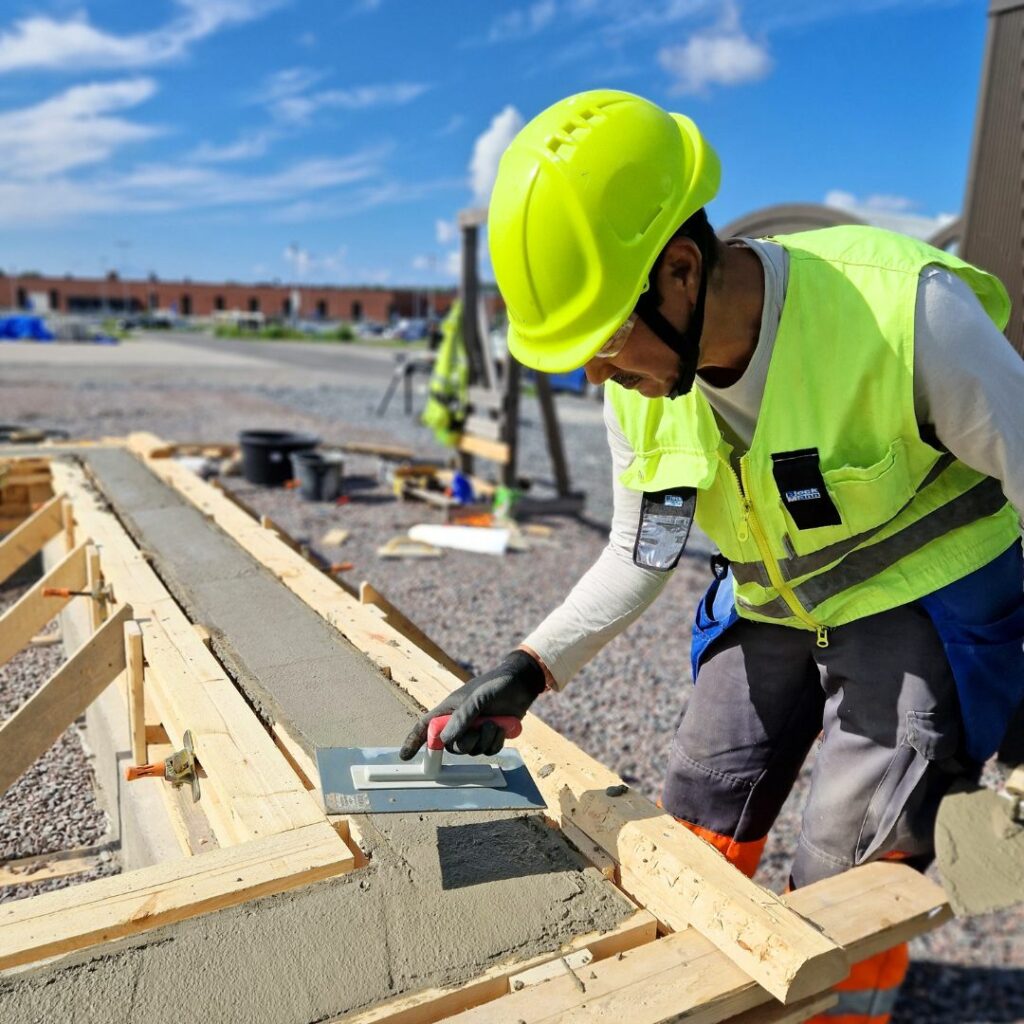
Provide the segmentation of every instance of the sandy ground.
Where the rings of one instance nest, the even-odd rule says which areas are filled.
[[[428,432],[403,414],[400,394],[382,419],[372,413],[390,376],[395,352],[351,346],[211,342],[203,339],[162,337],[105,349],[73,345],[0,344],[0,420],[59,428],[85,438],[145,429],[174,440],[231,441],[241,428],[309,428],[329,441],[371,440],[412,445],[422,457],[440,454]],[[497,559],[448,552],[437,562],[389,562],[376,556],[376,546],[416,522],[439,522],[439,513],[422,505],[394,502],[376,482],[376,461],[352,457],[346,467],[350,501],[341,507],[304,502],[295,492],[268,491],[233,481],[246,501],[316,548],[327,529],[340,525],[352,532],[342,548],[321,548],[328,559],[356,563],[349,580],[369,579],[457,659],[478,670],[490,666],[560,600],[601,549],[610,508],[610,469],[597,402],[565,395],[558,402],[575,486],[586,490],[588,524],[558,519],[550,542]],[[686,556],[658,602],[584,670],[564,694],[544,696],[536,708],[544,718],[647,794],[657,795],[664,756],[685,703],[690,683],[687,652],[692,609],[708,578],[704,556]],[[990,1024],[1024,1021],[1024,908],[966,922],[955,922],[913,944],[914,963],[893,1019],[900,1024]],[[774,829],[758,880],[777,890],[784,886],[808,775],[806,768]],[[550,474],[534,402],[524,400],[521,471],[534,477],[541,492]]]

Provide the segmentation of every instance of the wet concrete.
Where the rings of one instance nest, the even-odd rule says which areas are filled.
[[[357,1010],[407,991],[468,981],[496,962],[552,951],[579,934],[612,928],[631,914],[630,904],[536,815],[501,812],[369,816],[360,821],[370,856],[369,866],[346,877],[191,920],[46,966],[0,975],[0,1020],[15,1022],[58,1019],[58,1015],[94,1021],[164,1022],[170,1014],[191,1011],[207,1021],[307,1022]],[[363,656],[214,525],[125,452],[90,451],[87,461],[106,495],[179,602],[212,633],[216,653],[267,721],[283,721],[309,751],[317,745],[398,745],[414,717],[414,705]]]

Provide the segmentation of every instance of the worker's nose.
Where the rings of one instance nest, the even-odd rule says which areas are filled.
[[[611,359],[604,359],[594,358],[587,362],[584,367],[586,377],[590,384],[594,385],[598,385],[602,384],[612,376],[614,372],[614,368],[611,364]]]

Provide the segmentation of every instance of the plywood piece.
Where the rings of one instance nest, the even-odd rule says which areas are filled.
[[[43,754],[48,750],[74,721],[125,668],[123,626],[133,613],[129,605],[121,605],[115,614],[0,727],[0,793],[4,792]]]
[[[199,857],[165,863],[0,906],[0,970],[130,935],[337,875],[352,869],[352,853],[328,824],[321,823],[252,841],[226,850],[216,850]]]
[[[614,799],[607,796],[608,787],[622,787],[620,778],[535,717],[527,715],[522,736],[512,744],[523,756],[556,821],[571,821],[623,868],[623,887],[672,930],[693,926],[722,948],[737,965],[782,1001],[794,1001],[826,988],[846,975],[848,967],[845,954],[776,896],[747,879],[712,848],[638,794],[628,791]],[[300,558],[250,521],[205,482],[170,463],[150,463],[150,468],[203,511],[360,650],[389,668],[392,678],[425,707],[434,706],[461,683],[399,632],[377,619]],[[625,885],[626,870],[642,883],[642,894]]]
[[[350,535],[350,530],[342,528],[333,528],[320,538],[320,543],[327,546],[339,546],[343,544]]]
[[[44,596],[43,591],[48,588],[66,588],[79,591],[85,587],[87,577],[85,544],[73,550],[30,589],[0,617],[0,665],[5,663],[29,643],[73,598]]]
[[[141,625],[147,662],[146,683],[157,716],[177,749],[183,745],[183,732],[190,728],[195,738],[201,763],[210,777],[204,781],[202,803],[222,847],[324,820],[323,812],[309,795],[235,685],[197,635],[194,628],[114,516],[102,507],[93,491],[87,488],[80,468],[55,463],[54,470],[64,490],[74,499],[76,516],[101,547],[104,572],[119,598],[131,600]],[[265,537],[272,536],[255,524],[251,525]],[[153,465],[174,465],[168,461]]]
[[[714,1024],[761,1006],[776,1007],[768,993],[694,928],[665,937],[614,958],[592,964],[583,977],[585,992],[569,977],[561,977],[445,1019],[450,1024],[660,1024],[684,1018],[688,1024]],[[855,869],[787,895],[786,901],[846,948],[853,962],[935,927],[950,916],[942,889],[905,865],[880,862]],[[768,1021],[794,1019],[769,1016]]]
[[[458,445],[458,450],[465,453],[479,456],[501,464],[506,464],[510,457],[510,449],[507,443],[474,436],[465,433],[460,439]]]
[[[40,881],[80,874],[94,869],[100,862],[100,854],[96,848],[41,855],[0,862],[0,886],[18,886]]]
[[[41,550],[47,542],[59,533],[62,527],[61,510],[62,496],[56,496],[48,502],[12,532],[0,541],[0,584],[7,579],[31,558]]]

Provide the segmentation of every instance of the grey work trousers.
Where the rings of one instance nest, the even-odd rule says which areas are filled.
[[[673,742],[662,800],[670,814],[741,842],[755,841],[767,835],[817,736],[822,735],[791,875],[792,885],[799,887],[897,851],[921,867],[932,858],[934,822],[939,801],[958,776],[976,776],[981,767],[963,757],[961,717],[954,679],[940,640],[928,615],[914,603],[831,630],[829,647],[818,649],[813,632],[741,619],[711,644]]]

